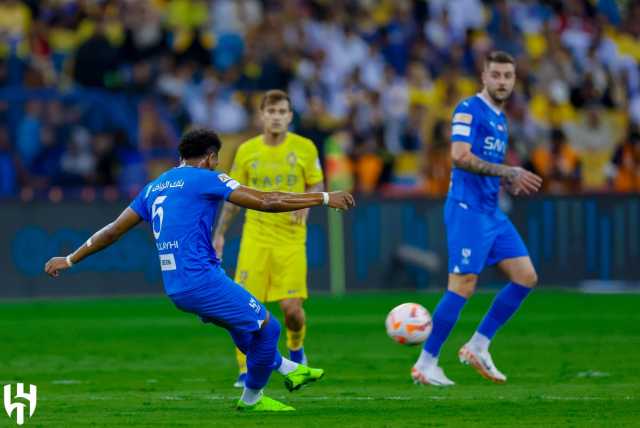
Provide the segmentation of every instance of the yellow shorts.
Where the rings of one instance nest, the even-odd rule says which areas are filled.
[[[247,241],[243,239],[240,248],[236,270],[235,281],[260,300],[266,302],[278,301],[290,298],[299,298],[306,299],[308,295],[307,286],[307,262],[305,245],[271,246],[258,245]]]

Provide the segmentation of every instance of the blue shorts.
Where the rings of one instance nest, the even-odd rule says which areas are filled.
[[[259,330],[267,315],[267,308],[247,291],[224,274],[220,280],[194,289],[175,294],[169,296],[178,309],[198,315],[203,322],[216,324],[230,331],[250,333]]]
[[[500,211],[493,214],[481,212],[473,209],[465,203],[451,199],[447,199],[444,211],[447,236],[449,258],[448,263],[448,272],[458,274],[479,274],[485,266],[490,266],[498,263],[503,260],[517,257],[528,256],[528,252],[522,238],[506,215]]]

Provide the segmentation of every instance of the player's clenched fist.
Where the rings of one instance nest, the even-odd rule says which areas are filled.
[[[49,275],[53,277],[59,276],[59,271],[67,269],[70,267],[65,257],[52,257],[45,265],[45,272]]]
[[[507,189],[511,194],[516,195],[523,194],[527,195],[538,192],[543,182],[542,178],[535,174],[520,167],[512,167],[510,171],[511,173],[506,179]]]
[[[329,192],[329,202],[328,204],[330,207],[342,210],[347,210],[351,208],[355,207],[355,199],[350,193],[342,191],[336,191],[332,192]]]

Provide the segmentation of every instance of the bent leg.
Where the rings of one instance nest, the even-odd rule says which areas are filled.
[[[500,291],[496,296],[490,308],[477,329],[477,333],[471,341],[482,349],[488,348],[490,342],[498,331],[516,312],[537,282],[536,274],[529,257],[519,257],[512,259],[507,259],[500,262],[499,266],[504,269],[506,266],[507,275],[511,281],[504,287]]]
[[[433,328],[431,333],[424,345],[424,352],[429,355],[420,357],[428,363],[428,358],[437,359],[442,346],[457,322],[460,314],[468,298],[472,295],[476,285],[478,276],[474,274],[460,275],[450,274],[448,290],[441,299],[436,308],[433,315]]]
[[[279,303],[284,316],[285,321],[287,341],[287,346],[291,360],[302,364],[304,359],[304,339],[306,334],[305,315],[303,307],[303,299],[299,298],[283,299]]]
[[[306,334],[306,318],[303,304],[308,295],[307,286],[307,268],[306,247],[302,245],[285,245],[273,248],[272,271],[272,281],[268,296],[268,301],[278,301],[284,316],[284,323],[286,327],[287,345],[290,359],[299,363],[306,363],[304,351],[304,341]]]
[[[524,287],[533,288],[537,285],[538,281],[537,273],[529,256],[519,256],[521,257],[510,258],[502,260],[498,264],[499,269],[504,273],[511,282],[519,284]]]
[[[245,384],[248,388],[255,389],[262,389],[266,384],[272,371],[280,366],[282,362],[282,358],[277,349],[277,346],[281,328],[277,318],[271,317],[260,330],[252,334],[252,339],[249,344],[246,354],[247,358],[247,376]]]
[[[507,220],[501,230],[489,255],[489,263],[497,265],[510,281],[496,296],[491,306],[471,340],[470,344],[480,350],[487,350],[491,341],[497,332],[516,312],[530,292],[536,285],[538,280],[536,272],[523,241],[519,234],[511,222]]]

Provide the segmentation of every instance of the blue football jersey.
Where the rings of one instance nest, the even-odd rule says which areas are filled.
[[[220,280],[224,272],[220,267],[220,261],[217,257],[211,243],[211,234],[220,201],[227,200],[232,191],[238,187],[239,183],[224,174],[205,169],[188,166],[180,166],[167,171],[146,186],[129,206],[142,218],[151,224],[159,256],[165,291],[169,295],[189,290]]]
[[[462,101],[455,109],[452,120],[451,138],[452,142],[463,142],[471,145],[471,152],[476,156],[486,161],[499,164],[503,163],[507,147],[508,135],[508,129],[506,115],[492,106],[478,94]],[[466,204],[484,212],[496,212],[498,205],[498,194],[500,187],[501,177],[477,174],[453,167],[451,175],[451,182],[448,197]]]

